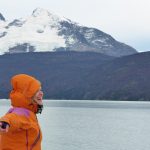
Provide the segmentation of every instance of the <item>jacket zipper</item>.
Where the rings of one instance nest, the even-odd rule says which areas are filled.
[[[36,145],[40,138],[40,129],[37,137],[32,145],[31,144],[30,150],[32,150],[35,145]]]
[[[28,130],[26,130],[26,144],[27,150],[28,150]]]

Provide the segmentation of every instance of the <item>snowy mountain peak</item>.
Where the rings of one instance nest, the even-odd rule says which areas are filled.
[[[47,19],[46,18],[49,20],[54,21],[60,22],[59,21],[67,20],[66,21],[68,20],[63,17],[61,17],[53,13],[52,13],[45,9],[41,8],[36,8],[33,12],[31,16],[37,18]]]
[[[118,42],[109,35],[97,29],[93,28],[86,27],[72,21],[63,17],[59,17],[59,16],[44,9],[40,8],[36,8],[31,15],[26,18],[16,19],[10,22],[6,21],[4,17],[0,13],[0,55],[7,53],[15,53],[30,52],[61,51],[87,51],[91,51],[103,53],[107,55],[117,56],[121,56],[136,53],[136,50],[129,46],[122,43]]]
[[[41,8],[37,8],[33,11],[32,15],[33,17],[44,16],[50,16],[51,14],[45,9]]]

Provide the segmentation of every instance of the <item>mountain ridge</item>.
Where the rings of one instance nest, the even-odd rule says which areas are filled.
[[[128,56],[124,56],[119,58],[109,56],[98,53],[88,52],[65,52],[61,51],[61,52],[28,53],[12,54],[14,55],[7,54],[0,56],[0,67],[3,71],[2,70],[1,75],[0,86],[2,87],[0,90],[0,98],[8,98],[9,93],[11,88],[10,85],[10,78],[14,75],[20,73],[25,73],[34,76],[40,80],[42,84],[43,91],[46,99],[80,99],[84,100],[88,99],[93,100],[119,100],[150,101],[150,83],[149,79],[150,73],[150,52],[140,53]]]
[[[4,16],[0,13],[0,21],[5,21],[5,20]]]

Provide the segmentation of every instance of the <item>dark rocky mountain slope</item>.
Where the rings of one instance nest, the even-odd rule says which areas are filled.
[[[26,53],[0,56],[0,69],[1,67],[0,76],[0,98],[7,98],[10,90],[10,85],[9,81],[11,76],[20,73],[26,73],[37,77],[41,81],[43,85],[43,89],[45,93],[45,98],[50,99],[92,99],[103,100],[101,99],[110,100],[135,100],[150,101],[150,79],[149,81],[150,73],[150,52],[140,53],[128,56],[117,58],[104,55],[99,53],[83,52],[48,52],[46,53]]]

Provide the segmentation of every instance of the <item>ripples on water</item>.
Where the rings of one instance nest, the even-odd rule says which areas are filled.
[[[150,150],[150,102],[124,102],[102,101],[68,101],[64,100],[62,101],[56,100],[51,101],[44,101],[45,106],[42,114],[38,116],[41,126],[43,133],[43,150]],[[8,109],[8,104],[5,100],[0,102],[0,115],[4,114]]]

